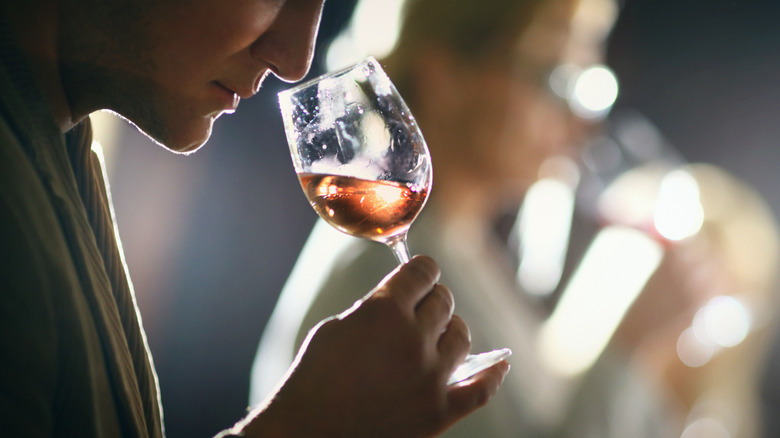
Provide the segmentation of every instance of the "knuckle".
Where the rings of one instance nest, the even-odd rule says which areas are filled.
[[[423,256],[419,256],[403,266],[403,271],[421,283],[428,283],[433,284],[438,278],[439,269],[433,259]]]
[[[371,321],[377,326],[382,327],[395,333],[399,339],[405,339],[408,343],[411,337],[413,340],[418,338],[412,318],[402,309],[397,300],[387,296],[381,296],[365,301],[362,305],[362,315],[367,319]]]
[[[455,338],[457,340],[467,347],[470,347],[471,343],[471,339],[470,332],[468,327],[462,319],[456,315],[453,315],[450,325],[450,331]]]
[[[439,284],[437,284],[434,289],[438,298],[439,298],[443,306],[446,310],[448,314],[451,313],[454,308],[454,298],[450,290],[446,286]]]
[[[441,322],[446,322],[450,317],[454,309],[454,299],[451,293],[445,286],[437,284],[433,289],[418,306],[416,310],[418,310],[424,306],[432,311],[432,314],[436,316],[437,320]]]

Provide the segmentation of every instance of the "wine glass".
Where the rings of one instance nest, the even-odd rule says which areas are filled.
[[[380,242],[388,246],[402,265],[410,260],[407,238],[408,229],[425,204],[432,185],[432,163],[426,143],[414,118],[393,84],[375,59],[369,57],[355,65],[321,76],[279,93],[279,101],[294,167],[304,192],[315,211],[330,225],[347,234]],[[477,355],[469,355],[453,374],[449,383],[461,381],[509,356],[509,349],[501,349]]]

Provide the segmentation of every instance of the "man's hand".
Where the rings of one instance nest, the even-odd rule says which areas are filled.
[[[343,314],[325,321],[312,330],[298,355],[284,384],[273,398],[250,417],[243,431],[245,436],[390,437],[424,437],[436,435],[487,402],[498,389],[509,367],[506,362],[502,362],[457,385],[446,385],[448,378],[467,353],[470,345],[468,328],[460,318],[453,315],[454,304],[452,295],[446,287],[436,283],[440,273],[437,264],[430,258],[418,256],[389,275],[365,299]]]

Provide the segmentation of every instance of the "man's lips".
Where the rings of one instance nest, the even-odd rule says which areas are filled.
[[[239,104],[241,97],[239,93],[228,87],[219,82],[215,82],[215,85],[220,89],[223,99],[222,103],[223,105],[223,110],[227,111],[232,112],[236,110]]]

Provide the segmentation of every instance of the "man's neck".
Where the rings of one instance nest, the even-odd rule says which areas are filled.
[[[64,133],[75,125],[62,84],[59,73],[57,57],[58,25],[58,2],[53,0],[26,0],[7,2],[0,5],[12,31],[15,35],[22,51],[24,52],[34,78],[60,129]]]

